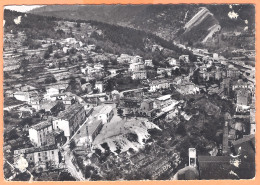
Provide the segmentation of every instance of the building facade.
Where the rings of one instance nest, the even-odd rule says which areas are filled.
[[[147,79],[147,72],[144,70],[140,71],[137,71],[133,72],[132,77],[133,80],[140,80]]]
[[[87,116],[86,111],[83,105],[79,104],[75,104],[69,107],[65,110],[59,113],[59,115],[53,121],[53,129],[55,130],[60,129],[64,131],[64,136],[67,136],[65,137],[70,138],[75,132],[79,127],[81,125],[86,121]]]
[[[57,146],[56,145],[53,145],[49,146],[40,147],[32,148],[28,148],[16,150],[14,150],[14,161],[16,161],[18,157],[19,157],[22,153],[27,161],[28,161],[29,165],[30,165],[37,169],[41,168],[44,170],[46,170],[52,168],[59,168],[59,165],[61,161],[61,154]]]

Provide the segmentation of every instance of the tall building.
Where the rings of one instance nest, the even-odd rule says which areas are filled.
[[[79,127],[81,125],[86,121],[87,115],[86,111],[83,105],[79,104],[75,104],[73,105],[72,105],[65,110],[59,113],[57,117],[53,120],[53,127],[55,130],[60,129],[64,131],[64,135],[68,138],[70,138],[75,132]]]

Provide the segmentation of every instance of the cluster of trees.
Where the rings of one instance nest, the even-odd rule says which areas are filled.
[[[34,39],[28,38],[26,38],[22,44],[23,46],[27,46],[29,50],[30,49],[37,49],[42,47],[41,43],[33,40]]]
[[[56,32],[54,28],[57,26],[57,22],[56,22],[58,19],[54,17],[46,16],[34,15],[27,13],[27,14],[19,12],[9,10],[5,9],[4,11],[5,19],[5,32],[10,32],[11,30],[15,30],[17,34],[17,32],[25,32],[27,36],[27,38],[34,39],[39,39],[54,38],[52,39],[64,38],[65,34],[64,34],[60,31]],[[21,16],[21,20],[20,24],[15,24],[13,20],[19,16]]]

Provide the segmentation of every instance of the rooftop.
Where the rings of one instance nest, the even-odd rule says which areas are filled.
[[[53,124],[49,121],[44,121],[42,122],[41,122],[35,125],[31,126],[32,129],[39,130],[47,127]]]
[[[57,103],[55,102],[47,101],[43,101],[45,102],[41,102],[40,105],[41,109],[43,109],[47,110],[47,111],[52,109]]]
[[[88,124],[88,134],[91,135],[93,134],[100,125],[101,123],[102,125],[102,120],[97,120],[93,121],[89,126]]]
[[[143,102],[150,103],[155,102],[151,99],[144,99]]]
[[[53,130],[50,134],[50,135],[57,136],[63,133],[64,133],[64,131],[60,129],[56,129],[58,130]]]
[[[106,114],[110,113],[113,109],[113,107],[108,105],[105,105],[100,111],[99,113],[102,114]]]
[[[171,95],[169,94],[167,95],[162,96],[158,98],[157,99],[157,100],[162,101],[163,101],[167,100],[171,98]]]
[[[244,137],[233,142],[234,147],[235,146],[240,145],[246,142],[250,142],[250,141],[254,143],[255,143],[255,135],[253,134],[252,135],[246,136],[244,136]]]
[[[198,156],[198,162],[201,163],[211,163],[215,162],[224,163],[228,162],[229,163],[231,158],[229,157],[231,156]]]
[[[212,179],[210,180],[217,179],[236,179],[237,177],[231,174],[230,175],[231,167],[232,167],[230,163],[231,157],[229,156],[198,156],[198,160],[200,176],[201,179]]]
[[[51,145],[49,146],[45,146],[35,147],[23,149],[18,149],[21,150],[25,150],[24,154],[25,152],[25,154],[38,152],[45,151],[54,150],[59,148],[55,145]]]
[[[156,85],[164,83],[169,83],[171,82],[167,79],[161,79],[159,80],[155,80],[151,81],[150,85],[151,84],[155,84]]]
[[[70,106],[66,109],[58,114],[57,118],[60,119],[69,120],[76,114],[81,110],[84,109],[84,108],[85,107],[80,104],[74,104]]]

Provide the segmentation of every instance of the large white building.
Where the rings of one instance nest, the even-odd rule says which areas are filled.
[[[140,71],[137,71],[133,72],[132,77],[132,79],[136,80],[141,79],[139,80],[146,79],[147,79],[147,72],[144,70]]]
[[[51,96],[56,95],[60,93],[59,89],[57,88],[49,87],[51,88],[46,89],[46,94],[44,96],[45,99],[51,100],[55,100],[56,99]]]
[[[46,144],[48,135],[53,130],[52,125],[52,123],[47,121],[44,121],[39,123],[35,125],[34,125],[30,128],[29,129],[29,137],[31,141],[34,145],[39,146]]]
[[[134,72],[139,71],[144,69],[144,64],[140,62],[136,63],[131,63],[129,66],[129,70],[130,72]]]
[[[172,104],[173,102],[173,101],[170,94],[169,94],[167,95],[166,95],[156,98],[154,103],[154,107],[157,108],[162,109]]]
[[[145,60],[145,63],[144,61],[145,66],[154,67],[152,60],[151,59],[149,60]]]
[[[109,105],[105,105],[100,111],[97,117],[98,120],[102,120],[103,125],[104,124],[110,122],[110,121],[114,115],[113,108],[113,107]]]
[[[65,110],[59,113],[59,114],[53,121],[53,129],[55,130],[60,129],[64,131],[64,136],[67,136],[65,137],[70,138],[75,132],[79,127],[81,125],[85,122],[88,115],[86,111],[84,106],[80,104],[74,104]]]
[[[168,89],[170,88],[170,84],[171,84],[173,83],[166,79],[163,80],[156,80],[152,81],[149,85],[150,85],[150,91],[153,92],[158,91],[156,90]]]

